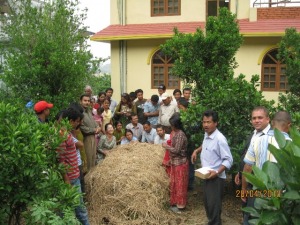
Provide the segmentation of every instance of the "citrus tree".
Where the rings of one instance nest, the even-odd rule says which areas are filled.
[[[243,39],[239,32],[239,27],[236,21],[236,17],[225,8],[221,8],[218,17],[209,17],[207,21],[205,30],[198,29],[192,34],[183,34],[176,30],[173,38],[167,41],[162,47],[163,51],[175,59],[174,67],[171,69],[173,73],[194,87],[193,92],[195,98],[196,104],[191,104],[188,110],[182,113],[182,117],[186,132],[190,133],[191,139],[200,146],[202,142],[204,133],[201,131],[202,123],[201,125],[202,112],[207,109],[213,109],[219,113],[219,128],[223,134],[227,137],[234,159],[234,165],[232,171],[236,170],[239,162],[244,143],[253,129],[250,120],[251,111],[254,107],[262,105],[272,110],[272,102],[265,101],[261,92],[256,89],[259,79],[258,75],[253,76],[250,82],[245,79],[245,75],[234,76],[234,69],[238,66],[235,60],[235,55],[242,43]]]
[[[8,2],[10,3],[11,12],[1,17],[3,26],[1,27],[2,39],[7,41],[1,42],[0,49],[5,62],[2,66],[2,73],[0,77],[11,91],[15,97],[23,99],[30,99],[35,101],[45,99],[58,105],[65,105],[78,99],[91,75],[94,71],[93,65],[92,54],[87,49],[87,27],[84,26],[84,21],[86,17],[86,11],[78,11],[78,0],[71,0],[41,1],[38,6],[33,4],[32,0],[13,0]]]
[[[58,164],[56,150],[57,148],[64,139],[59,134],[59,128],[51,124],[45,124],[39,123],[36,116],[29,111],[24,110],[10,104],[0,103],[0,119],[3,123],[0,127],[0,171],[0,196],[1,200],[0,209],[0,219],[3,224],[19,224],[24,221],[28,224],[78,224],[75,217],[74,210],[79,201],[79,195],[76,189],[64,183],[62,176],[63,168]]]

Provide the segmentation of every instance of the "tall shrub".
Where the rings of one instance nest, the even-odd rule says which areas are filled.
[[[201,125],[202,112],[207,109],[213,109],[219,113],[219,129],[227,138],[233,154],[235,166],[233,167],[233,171],[237,169],[243,144],[247,137],[253,129],[250,122],[250,116],[252,109],[256,106],[263,105],[271,109],[272,102],[267,102],[263,97],[261,92],[256,89],[259,79],[257,75],[252,77],[250,82],[246,81],[244,75],[234,76],[234,69],[238,66],[235,60],[235,55],[242,43],[242,37],[239,32],[239,27],[236,21],[236,17],[225,8],[221,8],[218,17],[209,17],[207,21],[205,31],[198,29],[192,34],[183,34],[176,30],[173,38],[167,41],[162,47],[163,51],[174,58],[175,62],[172,72],[173,73],[194,86],[193,92],[196,97],[196,104],[190,106],[188,111],[182,114],[183,121],[187,131],[195,142],[201,145],[203,139],[202,124]],[[189,128],[194,127],[194,129]]]
[[[35,115],[20,108],[8,104],[0,103],[0,119],[2,124],[0,127],[0,195],[1,202],[0,207],[0,221],[4,224],[20,224],[22,217],[26,222],[26,224],[77,224],[74,213],[74,208],[79,200],[79,196],[76,190],[65,184],[61,176],[62,169],[57,162],[56,149],[63,140],[59,133],[59,128],[52,125],[39,123]]]
[[[78,11],[78,0],[72,0],[41,1],[39,6],[34,5],[31,0],[11,0],[11,12],[2,18],[2,39],[6,39],[8,42],[1,42],[0,50],[4,58],[3,73],[0,77],[18,98],[37,100],[45,99],[56,103],[56,105],[64,105],[78,98],[83,90],[87,80],[92,73],[92,55],[87,49],[87,44],[86,40],[88,37],[86,34],[87,29],[83,24],[86,15],[85,11]]]

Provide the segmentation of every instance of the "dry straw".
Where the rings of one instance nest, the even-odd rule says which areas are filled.
[[[108,155],[105,160],[86,176],[87,194],[89,217],[92,224],[154,224],[168,224],[172,216],[167,210],[169,201],[169,181],[165,171],[161,164],[164,154],[164,149],[159,145],[152,145],[144,143],[130,143],[130,144],[119,146]]]

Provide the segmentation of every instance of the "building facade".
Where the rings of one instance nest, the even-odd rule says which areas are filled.
[[[235,70],[236,75],[242,73],[246,75],[246,79],[250,80],[252,75],[259,74],[261,79],[261,84],[259,88],[267,99],[277,100],[279,92],[284,92],[289,88],[285,74],[285,65],[276,59],[277,48],[286,28],[294,27],[300,32],[300,7],[298,1],[294,1],[262,0],[251,1],[247,0],[127,0],[111,0],[110,6],[111,25],[92,36],[91,40],[111,43],[112,86],[115,91],[115,98],[119,100],[121,93],[134,91],[138,88],[144,89],[144,95],[148,97],[157,92],[157,86],[162,83],[166,84],[169,94],[176,88],[182,89],[183,84],[178,78],[172,75],[172,58],[165,56],[160,50],[160,45],[173,36],[173,30],[176,26],[181,33],[193,33],[198,27],[204,30],[207,16],[217,16],[219,7],[227,7],[231,12],[236,14],[240,28],[240,32],[244,38],[244,42],[236,55],[236,59],[239,66]]]

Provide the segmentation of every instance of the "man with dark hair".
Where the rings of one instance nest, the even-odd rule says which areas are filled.
[[[53,104],[49,103],[45,101],[41,101],[37,102],[34,106],[34,110],[37,115],[39,122],[44,123],[48,122],[48,118],[50,114],[50,109],[53,108]]]
[[[67,138],[64,142],[62,142],[58,149],[58,156],[59,162],[65,166],[65,173],[63,174],[63,178],[65,182],[77,188],[78,193],[82,193],[81,183],[80,182],[80,173],[78,163],[78,155],[76,149],[76,140],[71,133],[68,133]],[[62,112],[61,118],[68,118],[69,122],[73,129],[76,129],[80,124],[82,118],[82,114],[78,111],[71,108],[63,111]],[[85,225],[89,225],[88,214],[85,206],[83,200],[82,196],[80,196],[80,203],[75,209],[75,213],[77,218],[81,224]]]
[[[143,125],[139,123],[138,116],[136,114],[132,114],[131,117],[131,123],[127,124],[126,129],[128,129],[132,131],[134,137],[136,137],[140,142],[142,138],[142,134],[144,130],[143,127]]]
[[[154,144],[158,144],[167,143],[167,139],[168,140],[170,139],[170,135],[165,133],[165,131],[162,125],[157,125],[156,129],[157,135],[154,140]]]
[[[147,99],[143,98],[143,91],[142,89],[138,89],[135,91],[137,98],[137,99],[134,104],[135,104],[136,108],[137,108],[137,112],[138,118],[140,123],[143,124],[146,120],[147,122],[147,117],[144,116],[144,104],[146,103]]]
[[[106,94],[106,98],[107,96],[110,100],[110,109],[113,115],[114,115],[115,109],[117,105],[117,102],[116,101],[112,99],[113,91],[114,90],[110,87],[111,88],[108,88],[105,90]]]
[[[130,92],[129,95],[131,102],[134,103],[135,99],[136,101],[137,96],[135,92]]]
[[[186,111],[188,107],[189,103],[184,97],[180,97],[177,103],[177,105],[180,111],[181,110]]]
[[[274,136],[274,130],[269,130],[267,134],[259,137],[255,139],[248,149],[244,158],[245,166],[244,164],[243,172],[252,173],[252,166],[255,165],[261,169],[263,165],[266,161],[277,162],[274,157],[268,149],[269,145],[270,144],[278,148],[278,144]],[[280,111],[275,114],[273,119],[271,123],[273,129],[278,129],[284,135],[285,139],[291,141],[291,139],[288,134],[292,121],[291,117],[289,113],[285,111]],[[247,188],[249,191],[249,187],[245,177],[242,175],[242,184],[241,197],[242,201],[248,203],[247,194]],[[244,224],[249,224],[249,218],[244,218]],[[252,205],[247,204],[248,207],[254,207],[254,198],[252,198]]]
[[[163,95],[166,91],[166,86],[164,84],[160,84],[158,87],[158,90],[159,102],[157,103],[161,104],[162,102],[162,98],[161,100],[162,93]]]
[[[183,97],[189,102],[191,102],[191,88],[184,88],[183,91]]]
[[[224,135],[217,129],[218,121],[218,115],[216,111],[208,110],[203,113],[202,120],[202,124],[205,134],[201,150],[200,148],[201,156],[201,163],[202,167],[210,167],[210,175],[207,179],[203,181],[203,186],[204,204],[207,216],[209,221],[208,224],[222,224],[221,219],[222,198],[226,176],[225,169],[230,169],[231,165],[232,167],[233,159],[227,141]],[[196,160],[197,153],[199,153],[196,149],[192,156],[192,161]]]
[[[253,109],[251,115],[251,121],[252,125],[255,129],[247,139],[245,146],[241,155],[241,159],[239,171],[236,175],[235,177],[235,181],[236,185],[241,185],[242,173],[245,164],[244,162],[244,158],[246,154],[249,147],[252,146],[256,139],[262,136],[267,134],[271,128],[271,127],[269,123],[270,122],[269,113],[268,109],[262,106],[258,106]],[[243,202],[243,207],[247,206],[248,207],[254,207],[254,198],[248,198],[246,202]],[[243,219],[245,224],[247,224],[249,219],[251,219],[251,217],[249,213],[243,212]],[[248,184],[248,189],[252,189],[252,184]]]
[[[80,103],[84,110],[83,115],[84,115],[80,129],[84,137],[84,146],[86,153],[87,161],[87,165],[88,171],[93,167],[96,165],[96,146],[95,135],[99,133],[101,129],[97,124],[94,119],[90,107],[89,109],[90,103],[90,96],[86,94],[82,94],[80,98]]]
[[[154,140],[157,135],[157,133],[155,129],[151,127],[151,125],[149,121],[145,121],[143,124],[144,132],[143,130],[141,142],[146,142],[152,144],[154,144]]]
[[[152,95],[151,98],[151,100],[145,103],[144,108],[144,115],[151,124],[152,127],[155,128],[156,128],[158,121],[159,111],[160,105],[158,104],[159,98],[159,96],[157,95]]]

